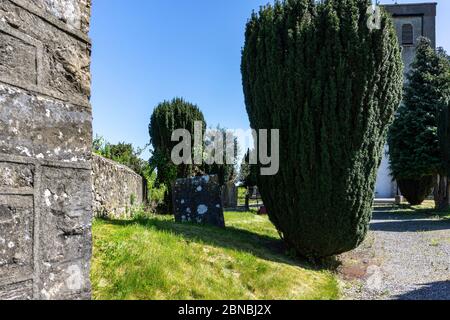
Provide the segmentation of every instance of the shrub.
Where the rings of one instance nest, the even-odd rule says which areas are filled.
[[[141,155],[144,150],[139,148],[135,149],[132,144],[121,142],[117,144],[113,144],[108,142],[101,136],[97,136],[93,141],[93,152],[108,159],[110,159],[116,162],[124,165],[128,167],[137,173],[143,176],[145,171],[148,167],[148,162],[142,159]]]
[[[414,205],[419,205],[423,203],[426,198],[430,195],[434,184],[434,176],[423,176],[425,177],[413,178],[402,178],[397,181],[399,188],[409,204]]]
[[[242,60],[243,85],[247,109],[252,129],[280,129],[280,172],[274,176],[258,176],[258,186],[272,221],[287,242],[300,254],[311,257],[325,257],[353,249],[363,241],[370,221],[376,176],[381,159],[388,129],[401,99],[402,73],[403,69],[397,37],[387,13],[382,13],[380,29],[369,29],[367,9],[372,1],[356,0],[339,1],[329,0],[318,3],[308,0],[287,0],[260,8],[259,14],[254,13],[247,25]]]

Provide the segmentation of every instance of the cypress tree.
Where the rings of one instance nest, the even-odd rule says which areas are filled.
[[[440,83],[444,68],[442,60],[431,45],[431,40],[421,37],[418,42],[416,57],[413,63],[405,86],[403,103],[398,112],[389,134],[389,143],[390,165],[393,177],[397,180],[400,190],[411,205],[421,204],[433,189],[435,179],[437,175],[443,176],[443,183],[447,174],[443,172],[442,160],[438,135],[438,120],[440,107],[443,97],[443,89]]]
[[[159,104],[155,109],[151,117],[149,127],[150,141],[153,147],[153,154],[150,160],[152,167],[157,169],[157,182],[166,185],[166,192],[164,202],[166,207],[162,209],[172,212],[172,203],[171,199],[172,187],[172,183],[177,179],[193,176],[198,168],[193,164],[187,164],[175,165],[171,159],[171,155],[173,148],[180,142],[173,142],[171,138],[174,130],[181,129],[187,129],[191,134],[191,145],[194,146],[194,126],[196,121],[202,121],[204,132],[206,125],[203,114],[197,106],[186,101],[181,98],[176,98],[171,101],[165,101]],[[194,158],[194,151],[192,151],[192,158]]]
[[[436,209],[441,210],[448,210],[450,206],[450,183],[449,179],[450,173],[450,96],[450,58],[446,53],[443,48],[439,48],[437,52],[439,73],[436,77],[436,87],[439,95],[438,116],[438,137],[440,149],[440,153],[442,164],[438,179],[438,184],[435,193]]]
[[[365,237],[370,219],[377,171],[380,163],[388,129],[401,99],[402,77],[402,64],[397,37],[387,13],[382,13],[380,29],[368,29],[368,8],[372,1],[360,0],[327,0],[320,3],[310,0],[284,0],[261,8],[259,14],[253,13],[247,25],[241,66],[246,105],[251,125],[255,129],[280,129],[280,170],[276,176],[258,176],[258,186],[272,221],[289,245],[306,257],[324,257],[348,251],[358,246]]]

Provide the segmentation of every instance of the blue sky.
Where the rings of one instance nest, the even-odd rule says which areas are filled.
[[[149,141],[148,132],[149,119],[153,109],[159,102],[178,96],[198,105],[204,114],[209,126],[221,125],[227,128],[248,128],[249,124],[245,108],[241,84],[240,63],[240,52],[243,45],[245,24],[252,11],[269,0],[93,0],[92,19],[90,36],[93,41],[92,66],[92,101],[94,121],[94,134],[102,135],[110,142],[126,141],[142,147]],[[438,0],[437,34],[438,44],[450,52],[450,0]],[[398,3],[433,2],[424,0],[398,1]],[[381,3],[395,3],[387,0]]]

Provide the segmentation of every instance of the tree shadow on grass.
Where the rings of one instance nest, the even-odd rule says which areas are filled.
[[[426,284],[421,285],[419,289],[411,291],[401,295],[394,297],[399,300],[450,300],[450,281],[443,281],[441,282],[437,282]]]
[[[422,219],[427,218],[438,217],[445,218],[450,215],[450,211],[439,211],[429,207],[422,207],[412,206],[405,204],[400,205],[375,206],[373,211],[374,213],[373,220],[398,219],[406,219],[404,218],[413,219]]]
[[[412,206],[408,204],[403,204],[399,205],[384,205],[374,206],[374,213],[384,213],[396,215],[421,216],[443,216],[450,215],[450,211],[439,211],[434,208],[430,207],[418,206]]]
[[[379,209],[375,208],[370,226],[371,231],[402,232],[424,232],[450,229],[450,220],[446,219],[438,219],[448,213],[441,213],[429,208],[418,208],[403,206],[403,208],[409,208],[404,211],[398,206],[395,207],[391,207],[387,209],[383,208]]]
[[[328,269],[323,265],[313,264],[302,258],[288,255],[288,249],[282,240],[272,237],[255,233],[245,230],[232,227],[227,227],[223,229],[204,225],[200,225],[185,223],[182,224],[167,220],[167,221],[149,218],[147,219],[123,220],[103,220],[107,223],[118,226],[126,226],[138,224],[146,228],[153,228],[160,231],[169,232],[182,237],[188,242],[199,242],[217,247],[249,253],[264,260],[291,265],[311,270],[321,270]]]
[[[450,230],[450,221],[442,220],[424,220],[415,219],[411,220],[400,220],[396,221],[376,222],[371,223],[370,227],[370,231],[400,232],[426,232],[444,230]]]

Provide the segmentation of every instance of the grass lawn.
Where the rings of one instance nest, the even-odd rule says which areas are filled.
[[[404,214],[425,214],[435,216],[442,219],[450,219],[450,212],[446,211],[442,212],[435,210],[435,204],[433,200],[426,200],[422,205],[416,206],[412,206],[408,204],[403,204],[390,207],[389,211],[393,213]]]
[[[238,190],[238,206],[245,206],[245,197],[247,192],[246,188],[242,187],[239,187]],[[260,207],[263,203],[262,199],[258,200],[254,199],[250,199],[249,204],[251,206],[260,205]]]
[[[94,246],[91,276],[93,289],[93,298],[98,299],[204,299],[338,299],[339,295],[337,280],[331,272],[318,269],[285,254],[283,245],[275,229],[266,217],[257,216],[251,213],[226,212],[227,228],[223,230],[218,228],[174,223],[171,217],[154,217],[129,221],[116,221],[96,220],[93,225]]]

